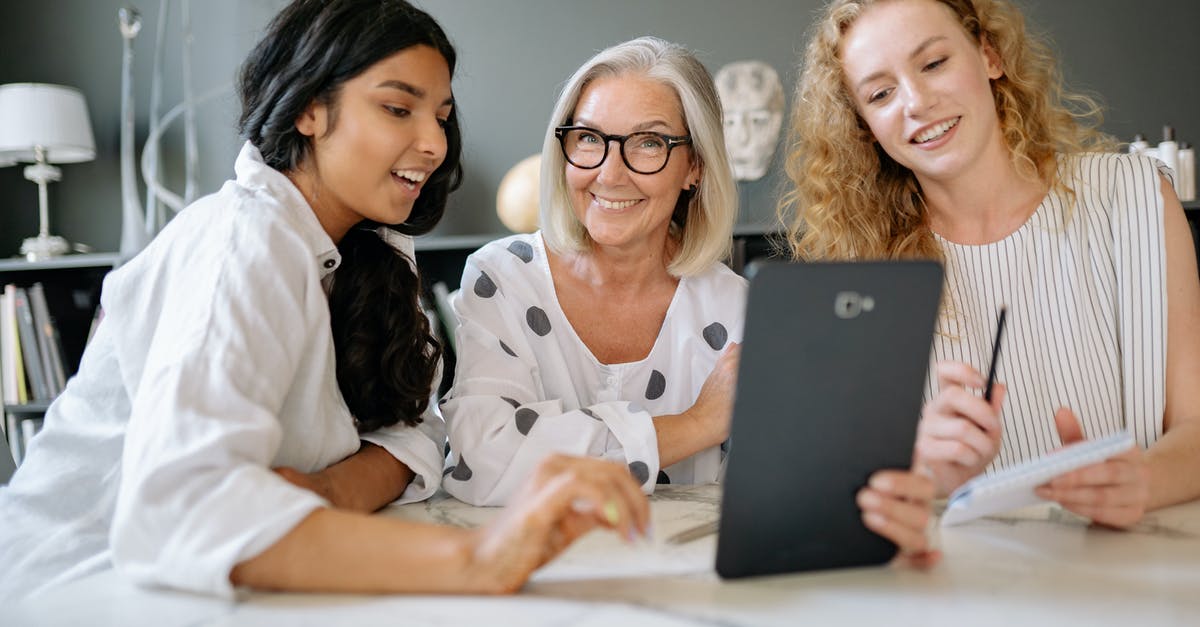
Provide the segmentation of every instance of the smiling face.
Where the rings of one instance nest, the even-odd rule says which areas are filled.
[[[364,219],[394,226],[407,220],[424,184],[445,158],[448,144],[443,126],[453,108],[449,66],[441,54],[431,47],[418,45],[390,55],[342,84],[331,106],[315,102],[296,120],[296,129],[312,139],[312,148],[302,166],[289,175],[307,199],[324,228],[336,242],[351,227]]]
[[[665,167],[655,174],[639,174],[630,170],[621,159],[619,144],[614,141],[608,146],[608,156],[598,168],[581,169],[567,163],[565,176],[575,215],[594,242],[602,246],[665,246],[670,220],[680,193],[699,180],[699,171],[689,145],[679,146],[672,151]],[[607,134],[623,135],[643,131],[679,136],[688,134],[679,98],[672,88],[643,76],[619,75],[595,79],[582,91],[571,124],[590,127]]]
[[[989,45],[973,40],[948,6],[932,0],[890,0],[871,5],[849,28],[842,39],[840,53],[846,84],[858,111],[879,144],[897,162],[913,171],[920,181],[948,181],[970,174],[985,156],[1004,155],[1005,147],[989,81],[1004,75],[998,57]]]

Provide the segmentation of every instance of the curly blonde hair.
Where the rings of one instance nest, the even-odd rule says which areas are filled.
[[[843,36],[858,17],[872,5],[889,0],[833,0],[811,32],[794,101],[786,169],[791,184],[779,203],[779,216],[785,228],[790,251],[796,259],[886,259],[909,258],[942,259],[942,255],[928,223],[920,186],[913,173],[882,151],[858,112],[846,86],[838,51]],[[1098,131],[1102,110],[1093,98],[1066,90],[1055,55],[1046,41],[1027,32],[1021,12],[1008,0],[933,0],[950,7],[967,33],[982,45],[986,42],[998,55],[1005,74],[991,84],[1004,140],[1018,173],[1071,193],[1069,185],[1058,176],[1057,154],[1112,148],[1114,141]]]

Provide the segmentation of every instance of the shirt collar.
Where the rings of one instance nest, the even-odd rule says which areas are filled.
[[[284,174],[265,164],[260,151],[248,140],[243,146],[235,162],[235,171],[238,184],[249,189],[262,189],[279,202],[297,227],[299,233],[313,253],[321,280],[335,271],[340,264],[341,258],[335,244],[321,226],[313,210],[298,188]]]

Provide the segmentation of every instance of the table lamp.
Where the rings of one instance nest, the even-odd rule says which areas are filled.
[[[25,239],[21,247],[21,254],[31,261],[62,255],[70,251],[70,246],[64,238],[50,235],[46,183],[61,180],[61,169],[49,164],[85,162],[95,158],[95,145],[85,99],[79,90],[59,85],[28,83],[0,84],[0,162],[32,162],[24,171],[24,177],[38,185],[40,229],[38,236]]]

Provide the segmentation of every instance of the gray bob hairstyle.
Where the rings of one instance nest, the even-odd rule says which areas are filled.
[[[692,137],[691,152],[698,161],[701,177],[696,193],[689,198],[685,225],[672,222],[671,235],[680,239],[680,248],[666,269],[674,276],[697,275],[728,256],[737,209],[737,191],[725,146],[721,104],[709,71],[686,48],[654,37],[642,37],[604,49],[586,62],[566,83],[555,105],[545,137],[542,153],[540,196],[540,219],[545,241],[552,250],[577,252],[589,249],[590,237],[573,212],[565,175],[566,162],[554,132],[556,127],[570,122],[582,93],[591,82],[600,78],[628,75],[643,76],[669,87],[679,96],[685,126]]]

